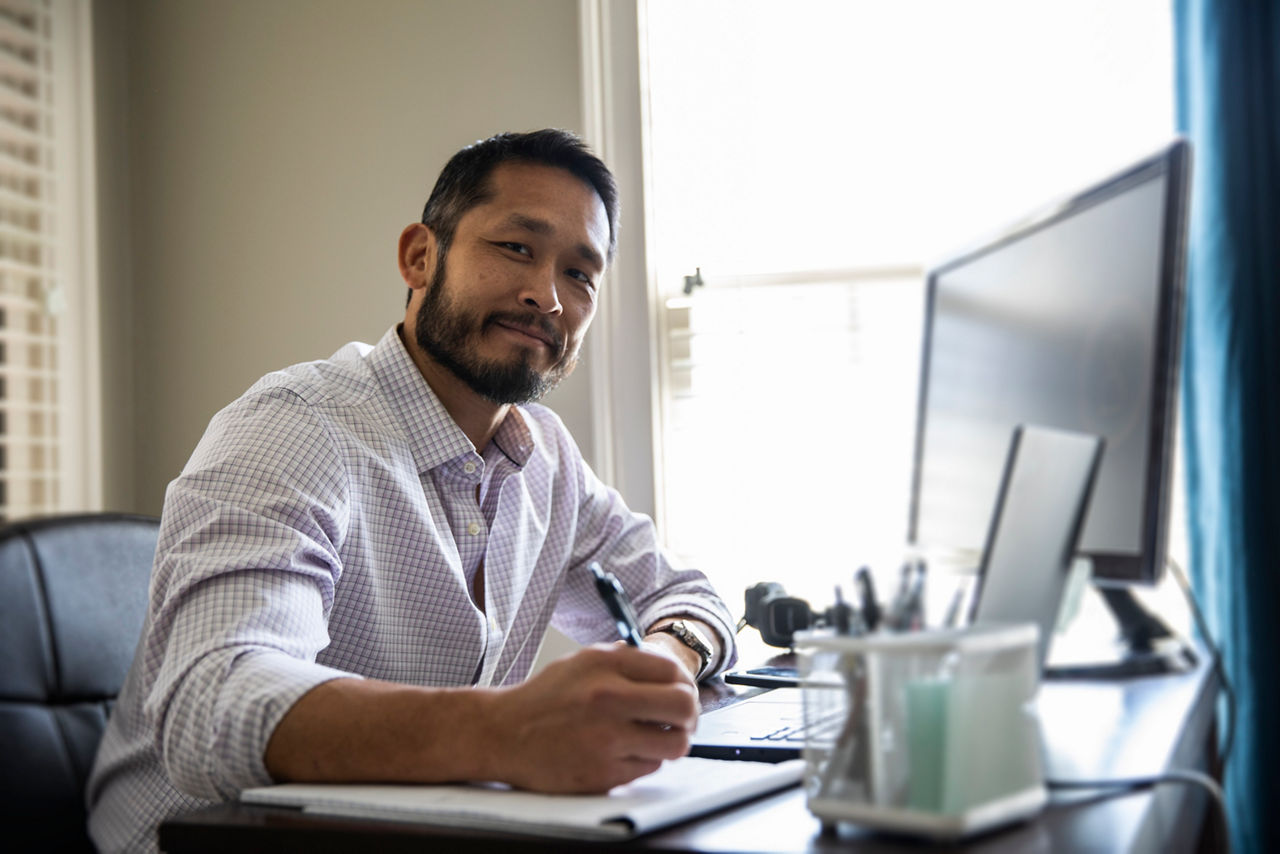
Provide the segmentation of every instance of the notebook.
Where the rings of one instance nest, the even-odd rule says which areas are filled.
[[[803,761],[774,764],[742,762],[729,763],[688,757],[665,762],[658,771],[600,795],[555,795],[516,790],[497,784],[431,785],[326,784],[283,784],[242,791],[242,803],[297,807],[308,813],[408,822],[564,838],[592,840],[617,840],[637,836],[711,811],[799,783],[803,772]]]
[[[1102,455],[1103,440],[1096,436],[1021,424],[1013,432],[984,549],[971,621],[993,623],[1031,622],[1040,627],[1039,663],[1042,670],[1057,616],[1062,592]],[[799,756],[804,744],[802,699],[800,688],[779,688],[748,696],[738,703],[702,714],[694,735],[690,756],[776,762]]]

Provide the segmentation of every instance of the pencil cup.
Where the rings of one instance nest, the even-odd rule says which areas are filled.
[[[852,637],[800,634],[796,636],[804,703],[807,802],[810,810],[827,824],[844,821],[875,829],[953,840],[1027,817],[1041,810],[1046,800],[1038,723],[1032,704],[1037,689],[1036,626],[1029,624]]]

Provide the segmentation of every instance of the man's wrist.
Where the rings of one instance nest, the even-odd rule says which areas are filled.
[[[716,635],[705,623],[692,617],[680,616],[671,616],[660,619],[650,626],[646,635],[646,640],[660,644],[673,652],[690,673],[692,679],[696,682],[713,672],[721,657],[722,651]]]

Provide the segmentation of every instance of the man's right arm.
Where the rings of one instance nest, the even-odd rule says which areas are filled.
[[[275,781],[370,781],[427,783],[472,780],[500,781],[521,788],[551,792],[599,792],[656,770],[663,760],[685,755],[698,710],[696,691],[674,660],[653,652],[617,645],[590,647],[555,662],[522,684],[500,688],[425,688],[371,680],[340,679],[322,683],[298,700],[275,728],[265,752],[266,767]]]
[[[434,689],[367,680],[317,663],[316,655],[329,644],[328,621],[343,564],[338,552],[349,522],[346,472],[323,424],[293,393],[270,389],[243,398],[217,418],[167,497],[145,650],[151,682],[144,708],[167,773],[176,787],[199,798],[229,798],[245,787],[285,780],[497,780],[545,791],[596,791],[635,777],[684,752],[697,708],[695,691],[674,662],[651,652],[618,648],[588,649],[550,667],[522,685],[498,689]]]

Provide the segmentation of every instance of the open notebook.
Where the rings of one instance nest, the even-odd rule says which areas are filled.
[[[311,813],[352,817],[383,819],[566,838],[595,839],[622,839],[646,833],[747,799],[796,784],[802,778],[803,762],[799,760],[776,764],[722,761],[687,757],[665,762],[658,771],[600,795],[551,795],[515,790],[495,784],[438,785],[286,784],[244,790],[240,799],[246,803],[299,807]]]

